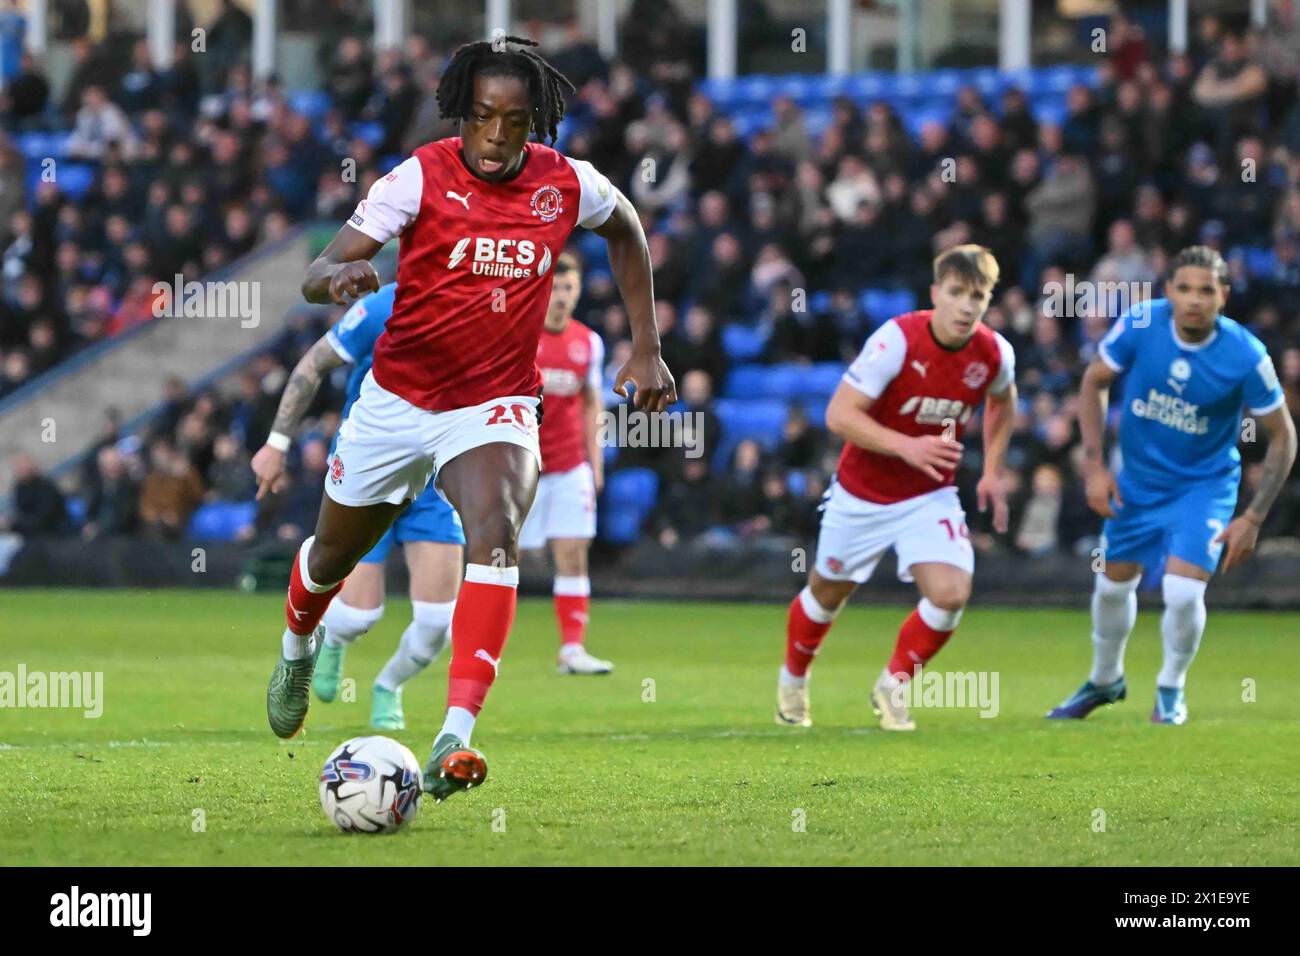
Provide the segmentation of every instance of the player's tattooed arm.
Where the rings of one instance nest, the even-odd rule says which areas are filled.
[[[1220,571],[1225,572],[1245,561],[1254,550],[1260,528],[1291,470],[1297,454],[1297,436],[1289,411],[1285,404],[1269,413],[1257,417],[1270,437],[1262,467],[1257,490],[1246,510],[1231,522],[1214,540],[1225,545]]]
[[[1109,387],[1118,375],[1103,361],[1097,358],[1088,366],[1083,377],[1080,390],[1079,422],[1085,462],[1084,471],[1087,502],[1096,513],[1104,517],[1114,517],[1112,498],[1116,506],[1123,506],[1116,481],[1104,462],[1104,433]]]
[[[316,395],[324,375],[344,363],[326,337],[322,336],[299,361],[290,375],[281,398],[268,440],[253,458],[251,465],[258,482],[257,499],[261,499],[266,493],[279,491],[284,482],[285,460],[289,438],[296,430],[299,422]]]
[[[1258,418],[1268,435],[1269,440],[1256,493],[1244,515],[1251,518],[1261,525],[1285,483],[1294,464],[1297,453],[1297,434],[1287,406],[1283,405],[1271,412]]]
[[[272,431],[282,434],[291,435],[313,400],[325,375],[345,363],[329,342],[328,336],[322,336],[303,356],[290,374],[279,404]]]
[[[626,382],[635,383],[634,406],[647,411],[661,411],[677,401],[675,382],[670,371],[662,360],[660,342],[654,311],[653,276],[648,245],[639,217],[630,202],[619,191],[614,209],[606,222],[594,230],[606,240],[611,269],[624,302],[633,339],[633,355],[617,374],[613,391],[627,398]]]
[[[380,286],[378,274],[370,260],[379,252],[383,244],[345,223],[334,238],[310,266],[302,285],[303,296],[309,302],[317,304],[348,304],[370,292],[377,291]]]

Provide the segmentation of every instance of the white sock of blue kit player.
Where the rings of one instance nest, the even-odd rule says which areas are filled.
[[[353,642],[382,619],[384,612],[384,605],[371,609],[362,609],[346,604],[341,597],[336,597],[325,611],[322,622],[326,629],[326,645],[335,648],[343,647]]]
[[[1163,652],[1163,663],[1157,679],[1157,686],[1180,688],[1184,686],[1187,672],[1197,652],[1206,622],[1207,614],[1204,599],[1207,582],[1188,577],[1166,574],[1161,582],[1165,608],[1161,621]]]
[[[1128,581],[1114,582],[1101,573],[1097,573],[1091,601],[1093,664],[1089,679],[1094,685],[1105,686],[1113,683],[1123,676],[1123,659],[1126,643],[1136,621],[1137,607],[1136,591],[1141,578],[1140,574]]]
[[[398,648],[377,677],[376,684],[390,691],[395,691],[430,664],[448,643],[450,638],[450,626],[455,604],[455,600],[441,603],[413,601],[413,619],[402,635]]]

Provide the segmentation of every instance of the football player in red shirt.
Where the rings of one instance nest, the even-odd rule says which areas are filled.
[[[956,627],[970,594],[974,559],[964,515],[953,481],[962,453],[961,435],[975,408],[985,400],[983,473],[976,490],[981,512],[992,502],[994,529],[1007,529],[1008,509],[1001,473],[1015,418],[1014,354],[1004,338],[981,322],[998,278],[998,265],[987,248],[971,245],[956,247],[935,258],[931,294],[934,308],[892,318],[872,334],[838,386],[825,415],[828,429],[846,439],[835,481],[826,496],[815,561],[807,585],[791,603],[788,617],[786,659],[779,673],[776,720],[783,725],[811,726],[808,689],[809,668],[832,621],[857,586],[868,579],[885,550],[894,548],[900,580],[916,582],[922,599],[901,627],[893,654],[873,688],[870,701],[885,730],[914,730],[901,690],[904,683],[939,651]]]
[[[549,306],[537,358],[544,382],[546,417],[540,431],[542,470],[536,497],[518,537],[521,550],[540,550],[549,543],[555,567],[553,598],[562,640],[556,667],[560,674],[609,674],[613,663],[592,656],[585,648],[585,632],[589,620],[590,590],[588,550],[596,531],[596,497],[602,485],[603,463],[598,434],[604,355],[603,342],[595,332],[571,316],[581,294],[581,270],[577,259],[567,252],[557,259]]]
[[[304,541],[291,572],[281,655],[268,687],[268,720],[277,736],[292,737],[305,721],[320,618],[347,575],[428,482],[455,507],[463,522],[468,566],[453,617],[447,715],[425,769],[423,786],[439,800],[483,781],[487,761],[469,745],[473,725],[496,674],[516,607],[518,531],[534,497],[540,466],[537,430],[542,383],[535,361],[553,276],[550,268],[578,224],[606,238],[612,271],[624,300],[634,338],[633,355],[617,374],[614,390],[625,396],[631,381],[636,408],[660,412],[677,399],[673,378],[662,360],[654,313],[650,257],[638,214],[622,194],[586,162],[571,159],[529,137],[555,138],[570,83],[519,38],[462,45],[442,73],[436,96],[443,116],[459,119],[461,135],[427,144],[378,182],[308,270],[302,290],[310,303],[347,303],[379,288],[380,280],[370,261],[389,240],[400,236],[396,298],[359,397],[341,427],[314,536]]]

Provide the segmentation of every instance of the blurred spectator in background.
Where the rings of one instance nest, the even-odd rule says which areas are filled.
[[[44,537],[61,535],[69,531],[69,521],[63,496],[51,480],[41,474],[33,457],[25,453],[18,453],[11,461],[13,480],[12,488],[14,515],[9,525],[9,530],[26,537]]]
[[[145,531],[152,535],[166,539],[176,539],[182,535],[194,511],[202,503],[204,492],[203,483],[197,471],[184,455],[177,450],[168,437],[155,439],[149,450],[149,468],[140,487],[139,515]]]
[[[109,536],[129,534],[135,530],[137,523],[140,491],[138,483],[128,473],[126,460],[117,448],[111,445],[100,449],[96,458],[97,470],[97,483],[86,501],[86,522],[82,529],[82,537],[88,540]]]
[[[76,115],[74,130],[67,146],[68,155],[76,159],[100,159],[112,147],[116,147],[117,155],[128,160],[133,157],[137,144],[136,135],[125,112],[107,97],[103,88],[97,85],[88,85],[82,95],[82,104]]]

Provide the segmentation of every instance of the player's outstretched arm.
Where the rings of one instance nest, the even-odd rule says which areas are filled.
[[[991,501],[993,508],[993,526],[995,531],[1005,533],[1009,526],[1009,508],[1003,475],[1006,454],[1014,428],[1017,400],[1017,389],[1012,383],[1006,391],[998,395],[990,394],[986,397],[983,419],[984,446],[985,450],[983,472],[976,489],[978,507],[981,512],[985,511]]]
[[[826,426],[832,433],[857,446],[880,454],[899,458],[937,482],[945,480],[940,470],[951,471],[958,467],[964,445],[941,435],[909,436],[883,425],[870,414],[875,399],[842,380],[833,395],[826,412]]]
[[[634,407],[649,411],[661,411],[677,401],[675,382],[661,355],[660,341],[654,312],[653,277],[647,241],[636,211],[627,198],[618,192],[615,208],[606,222],[594,230],[606,240],[612,272],[624,302],[633,338],[633,355],[617,374],[613,391],[627,398],[626,382],[631,381],[635,384]]]
[[[378,290],[380,286],[379,276],[370,260],[379,252],[383,244],[345,223],[329,244],[311,265],[302,285],[302,293],[307,301],[316,304],[349,304],[364,295]]]
[[[1104,517],[1115,517],[1111,501],[1122,508],[1123,503],[1114,477],[1106,466],[1104,455],[1104,430],[1109,388],[1118,375],[1103,361],[1097,358],[1087,367],[1081,383],[1079,421],[1085,460],[1085,483],[1087,502],[1094,512]]]
[[[328,340],[328,336],[322,336],[303,356],[290,374],[280,401],[271,431],[266,443],[253,457],[251,465],[258,482],[257,500],[261,499],[266,493],[278,491],[283,484],[286,453],[292,436],[303,415],[313,400],[326,373],[344,363]]]
[[[1278,494],[1285,483],[1296,458],[1297,450],[1297,435],[1287,407],[1283,405],[1258,418],[1268,435],[1269,440],[1256,493],[1246,510],[1231,522],[1214,540],[1226,545],[1220,570],[1226,572],[1246,560],[1255,549],[1259,530]]]

